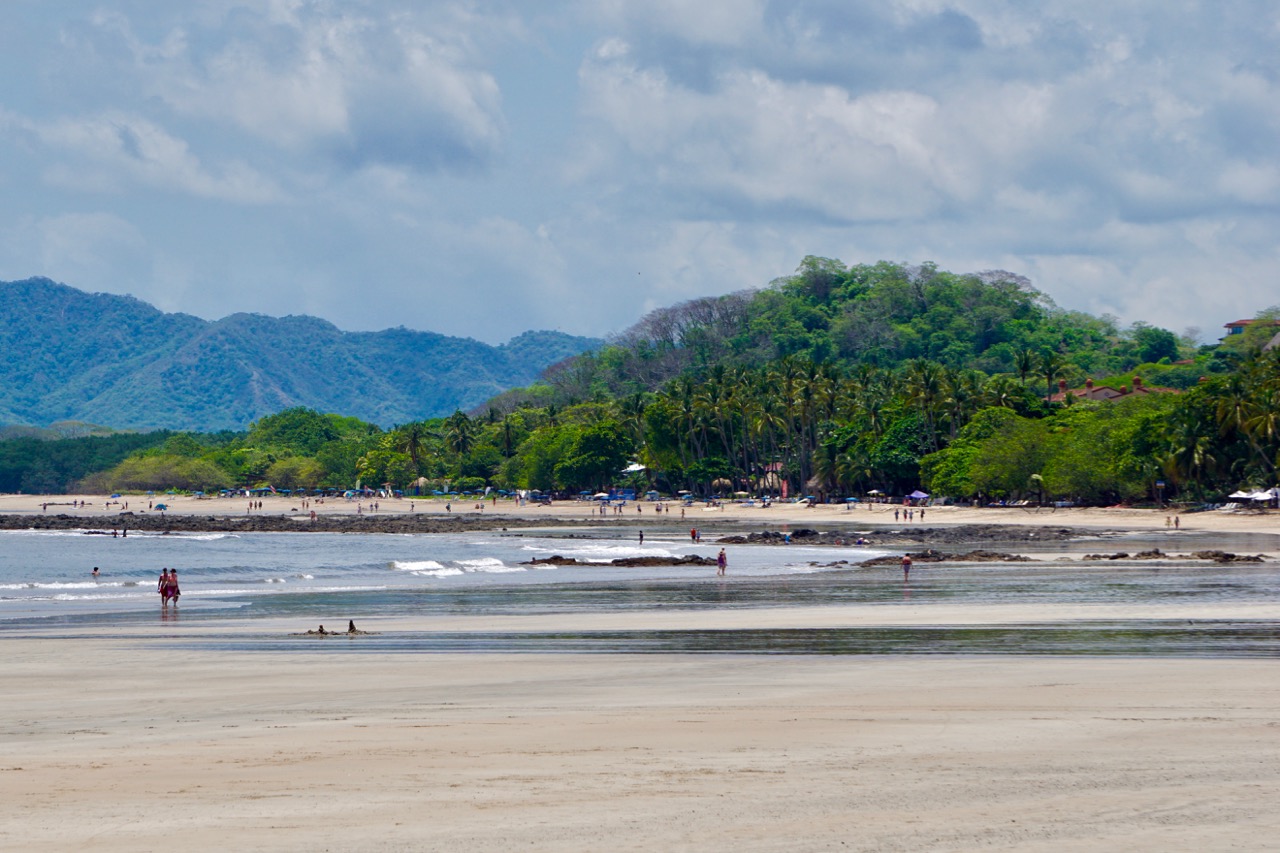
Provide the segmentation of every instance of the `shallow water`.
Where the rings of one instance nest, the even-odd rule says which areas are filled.
[[[630,568],[602,565],[614,557],[700,555],[713,558],[720,545],[690,543],[687,534],[653,532],[642,545],[635,539],[620,539],[610,530],[592,534],[478,532],[446,535],[330,534],[246,534],[134,535],[116,538],[69,532],[24,531],[0,532],[0,621],[28,618],[106,617],[153,613],[160,606],[155,584],[162,567],[178,568],[182,587],[181,610],[211,617],[216,610],[252,611],[248,615],[278,614],[330,605],[394,613],[416,612],[423,607],[468,607],[472,596],[492,602],[486,591],[494,587],[526,589],[526,600],[554,599],[547,586],[610,583],[632,584],[665,580],[696,581],[714,577],[714,568],[669,566]],[[825,571],[809,563],[869,559],[889,552],[871,549],[769,548],[731,546],[733,578],[784,578]],[[563,567],[524,565],[530,560],[554,555],[573,557],[594,565]],[[90,573],[95,565],[102,571],[96,580]]]
[[[554,632],[398,632],[392,635],[313,638],[272,635],[204,637],[197,644],[211,649],[316,653],[418,653],[422,652],[696,654],[841,655],[914,654],[941,655],[1091,655],[1151,657],[1280,657],[1280,630],[1274,622],[1215,621],[1196,623],[1181,620],[1144,622],[1081,622],[1061,625],[943,626],[852,628]]]
[[[104,537],[68,533],[22,532],[0,534],[0,636],[88,629],[105,640],[133,626],[164,626],[165,637],[214,649],[349,652],[628,652],[808,654],[1086,654],[1164,656],[1276,656],[1280,649],[1280,622],[1256,618],[1260,607],[1280,606],[1280,568],[1273,564],[1053,562],[916,566],[907,585],[896,567],[829,566],[889,553],[883,550],[730,545],[730,574],[722,580],[708,567],[623,568],[601,565],[539,569],[521,563],[553,554],[599,561],[636,554],[713,556],[720,547],[710,541],[694,546],[683,531],[647,531],[645,545],[608,531],[473,533],[448,535],[228,534]],[[451,632],[407,631],[375,636],[310,638],[253,631],[254,620],[296,623],[299,629],[386,617],[416,620],[451,617],[826,608],[856,605],[890,618],[897,608],[911,605],[914,624],[802,629]],[[1218,548],[1248,553],[1277,546],[1272,537],[1220,537],[1196,542],[1151,533],[1022,547],[1029,554]],[[162,608],[153,587],[161,565],[180,568],[184,592],[180,608]],[[959,624],[967,612],[1009,606],[1010,622],[998,624]],[[97,581],[86,576],[95,563],[104,571]],[[1081,611],[1100,606],[1096,618],[1080,618]],[[191,625],[204,629],[198,638],[182,632]]]

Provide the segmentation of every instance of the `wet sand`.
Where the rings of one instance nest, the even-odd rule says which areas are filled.
[[[31,851],[195,849],[276,850],[875,850],[1272,849],[1280,823],[1273,802],[1280,779],[1280,687],[1270,662],[1053,658],[748,658],[732,656],[377,655],[315,656],[212,653],[180,648],[163,655],[149,642],[17,639],[6,642],[4,756],[0,761],[0,848]]]

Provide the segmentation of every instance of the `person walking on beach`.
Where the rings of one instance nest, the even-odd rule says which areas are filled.
[[[169,575],[167,567],[162,570],[162,574],[158,581],[157,590],[162,599],[162,604],[168,605]]]
[[[725,549],[721,548],[717,557],[717,576],[725,576],[727,567],[727,557]]]
[[[169,575],[169,596],[176,607],[181,593],[178,580],[178,573],[176,569],[172,569]]]
[[[904,577],[904,581],[908,581],[912,563],[911,557],[905,553],[902,559],[902,566]]]

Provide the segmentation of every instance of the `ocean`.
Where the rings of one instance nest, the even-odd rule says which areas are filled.
[[[1280,567],[1273,563],[1220,565],[1176,560],[1124,563],[1063,560],[1061,553],[1101,550],[1097,541],[1053,545],[1054,553],[1033,563],[916,564],[906,585],[897,566],[859,567],[859,561],[902,552],[861,547],[729,545],[729,576],[717,579],[714,566],[617,567],[604,564],[615,557],[699,555],[713,557],[719,549],[712,536],[695,545],[684,530],[648,530],[641,545],[634,530],[576,528],[418,535],[265,533],[145,534],[117,538],[75,531],[0,532],[0,636],[73,629],[109,636],[114,631],[158,622],[177,631],[238,623],[234,632],[203,631],[193,642],[229,648],[343,651],[509,651],[812,654],[1095,654],[1251,657],[1280,655]],[[854,624],[825,628],[702,630],[627,630],[531,632],[431,630],[438,617],[600,614],[860,607]],[[332,629],[384,617],[421,621],[422,629],[361,637],[358,643],[300,644],[297,634],[325,623]],[[177,568],[184,593],[178,607],[162,608],[155,587],[161,568]],[[530,559],[554,555],[576,558],[587,566],[526,566]],[[1129,542],[1115,537],[1104,548],[1150,547],[1150,534]],[[283,623],[297,626],[297,633],[265,628]]]

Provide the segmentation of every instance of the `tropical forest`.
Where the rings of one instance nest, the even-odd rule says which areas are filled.
[[[795,272],[757,289],[693,300],[655,311],[593,351],[559,361],[531,385],[506,391],[467,411],[394,425],[377,425],[348,415],[295,407],[256,419],[246,430],[123,432],[68,423],[42,429],[10,427],[0,434],[0,490],[14,492],[387,488],[417,494],[528,490],[567,495],[616,487],[674,493],[803,496],[823,500],[923,490],[954,501],[1051,500],[1096,505],[1164,500],[1210,502],[1242,487],[1275,484],[1280,435],[1280,308],[1265,309],[1214,344],[1199,344],[1199,330],[1174,331],[1062,309],[1018,274],[997,271],[966,274],[889,262],[850,266],[833,259],[805,257]]]

